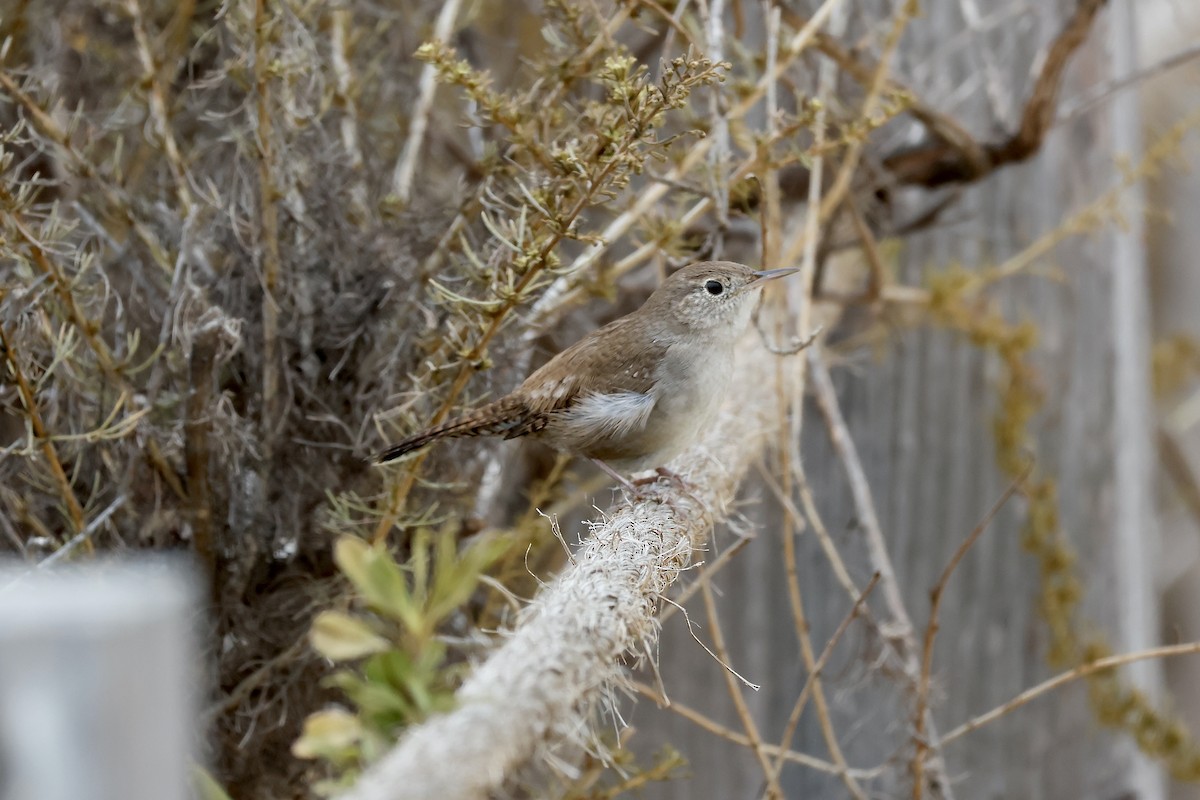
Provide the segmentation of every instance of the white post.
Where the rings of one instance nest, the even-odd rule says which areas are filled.
[[[0,800],[187,800],[188,777],[198,669],[193,624],[198,595],[191,573],[172,564],[156,563],[114,563],[36,571],[13,565],[0,567]]]

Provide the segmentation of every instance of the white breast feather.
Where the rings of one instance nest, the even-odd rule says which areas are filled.
[[[635,392],[620,392],[608,394],[591,394],[578,401],[565,416],[562,424],[580,439],[592,441],[602,438],[619,438],[644,429],[655,404],[655,399],[652,395]]]

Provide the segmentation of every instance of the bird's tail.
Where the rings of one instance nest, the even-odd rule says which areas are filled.
[[[374,463],[381,464],[391,461],[442,439],[486,435],[504,435],[509,438],[525,424],[526,410],[522,403],[507,399],[502,399],[478,409],[468,414],[413,435],[389,447],[374,457]]]

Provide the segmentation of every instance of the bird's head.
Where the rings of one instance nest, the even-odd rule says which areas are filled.
[[[765,282],[797,272],[795,268],[758,271],[734,262],[708,261],[690,265],[671,274],[644,304],[642,313],[662,318],[681,333],[727,336],[731,340],[737,340],[748,324]]]

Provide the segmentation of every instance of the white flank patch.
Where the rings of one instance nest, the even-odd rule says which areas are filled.
[[[621,392],[609,394],[591,394],[577,402],[564,417],[563,422],[575,435],[588,440],[612,437],[619,438],[644,429],[655,404],[655,398],[648,394],[633,392]]]

